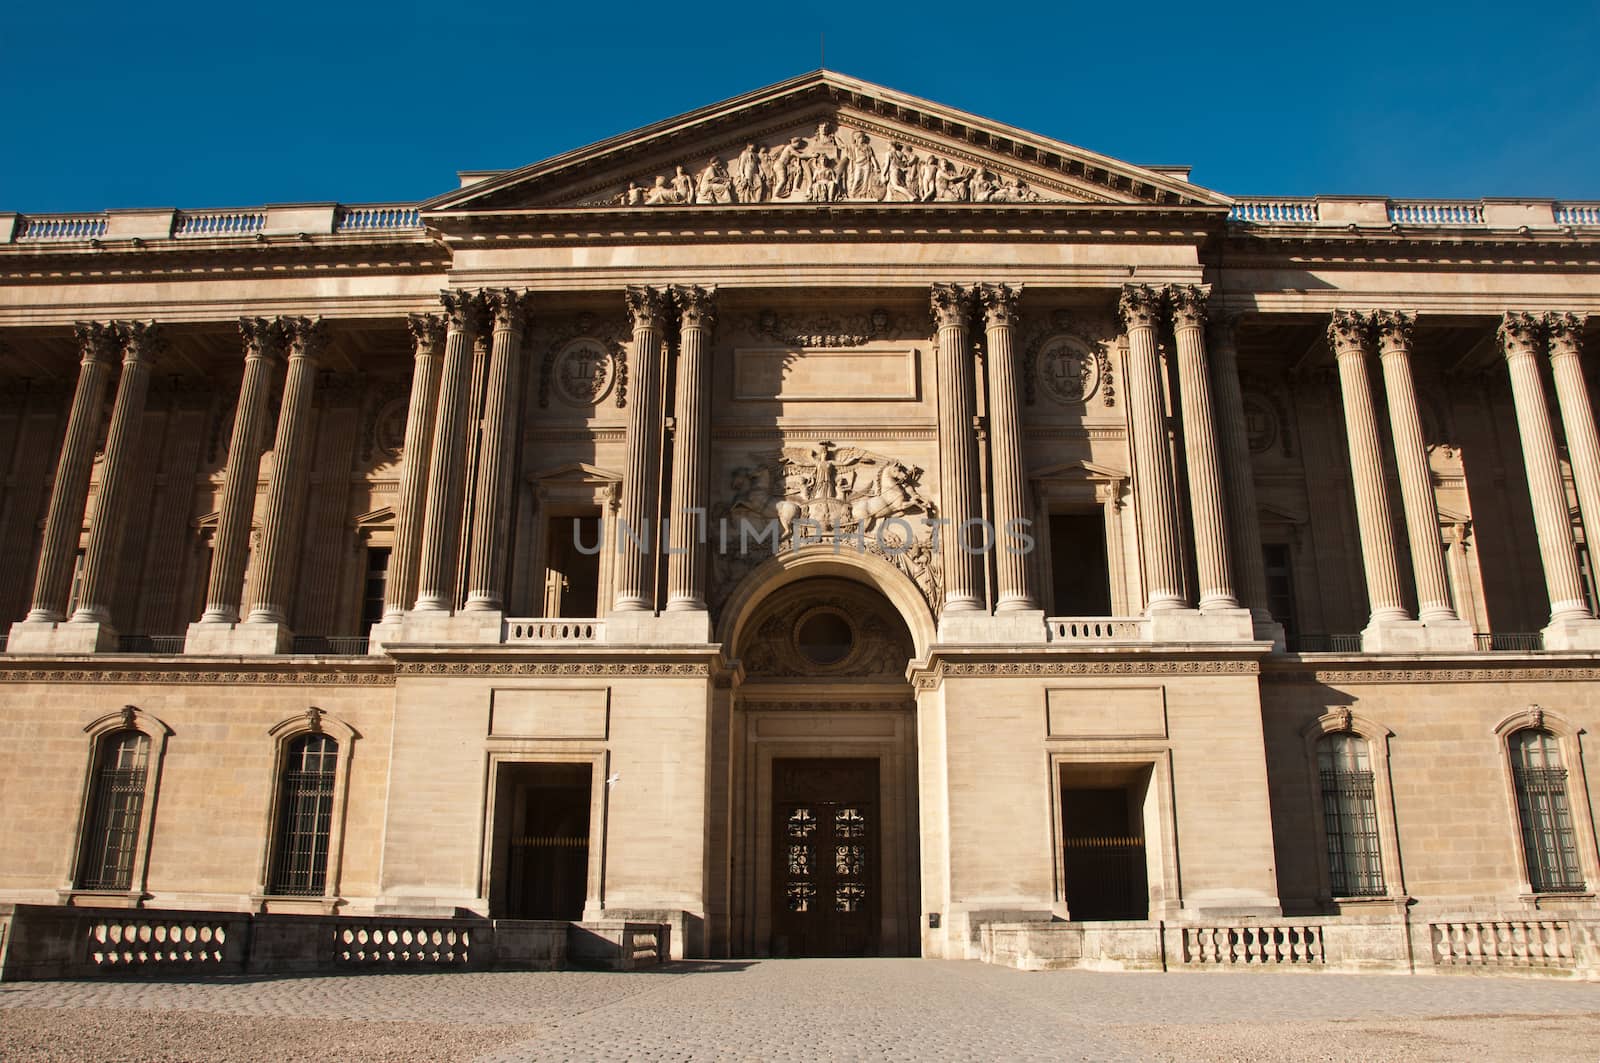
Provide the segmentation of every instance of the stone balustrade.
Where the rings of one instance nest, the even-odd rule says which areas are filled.
[[[472,964],[477,936],[473,927],[429,920],[377,920],[335,921],[331,929],[333,944],[332,960],[335,966],[468,966]]]
[[[1146,637],[1143,619],[1128,617],[1053,617],[1046,620],[1051,642],[1098,643],[1140,641]]]
[[[1569,967],[1575,964],[1571,926],[1566,920],[1518,920],[1514,921],[1474,921],[1429,923],[1429,932],[1434,963],[1438,966],[1499,967]]]
[[[1323,928],[1317,925],[1296,924],[1292,925],[1252,925],[1182,928],[1182,959],[1185,964],[1205,966],[1281,966],[1324,963]]]
[[[1253,199],[1236,201],[1228,216],[1231,221],[1259,224],[1316,224],[1320,218],[1317,201],[1313,199],[1275,199]]]
[[[115,210],[87,213],[25,215],[0,211],[0,245],[11,244],[180,240],[257,238],[347,234],[421,232],[423,228],[417,207],[403,204],[344,205],[331,203],[194,210],[152,209]]]
[[[399,230],[420,228],[419,212],[415,206],[400,204],[387,204],[340,207],[336,213],[335,232],[342,233]]]
[[[1388,205],[1388,218],[1392,223],[1433,226],[1444,225],[1482,225],[1485,221],[1485,212],[1482,204],[1477,202],[1458,201],[1407,200],[1403,201],[1391,201]]]
[[[99,237],[104,233],[108,223],[107,215],[102,214],[91,214],[18,216],[11,237],[16,242],[62,241],[93,239]]]
[[[596,619],[506,619],[505,642],[604,642],[604,621]]]
[[[1320,196],[1308,198],[1255,197],[1235,199],[1228,216],[1231,222],[1251,227],[1290,226],[1327,226],[1451,228],[1476,227],[1507,229],[1547,229],[1600,227],[1600,203],[1489,199],[1473,200],[1395,199],[1343,196]]]
[[[226,237],[252,235],[261,231],[265,227],[267,216],[265,210],[215,210],[211,211],[177,211],[171,234],[174,238]]]

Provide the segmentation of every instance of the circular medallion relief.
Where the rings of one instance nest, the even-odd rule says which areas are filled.
[[[814,665],[825,668],[842,664],[851,656],[856,644],[855,625],[843,611],[829,607],[818,607],[803,614],[796,623],[794,630],[794,644],[801,656]]]
[[[1074,336],[1061,335],[1047,339],[1041,346],[1037,360],[1037,376],[1042,389],[1056,401],[1063,403],[1082,403],[1092,396],[1099,384],[1099,369],[1097,360],[1086,343]]]
[[[1246,393],[1243,397],[1243,407],[1248,448],[1253,453],[1262,453],[1270,449],[1277,440],[1279,431],[1277,416],[1269,402],[1260,396]]]
[[[397,398],[385,404],[376,415],[373,432],[373,442],[376,450],[390,460],[399,457],[404,447],[408,400]]]
[[[585,337],[569,342],[556,357],[552,375],[555,394],[564,401],[575,406],[594,406],[604,399],[614,384],[615,371],[611,355],[599,341]]]

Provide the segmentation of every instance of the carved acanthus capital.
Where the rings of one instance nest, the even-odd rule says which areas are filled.
[[[82,362],[86,364],[109,361],[114,358],[118,345],[117,331],[112,324],[97,322],[79,322],[74,325],[74,333],[80,348]]]
[[[1118,313],[1126,329],[1143,328],[1154,328],[1158,321],[1162,306],[1162,292],[1146,284],[1130,284],[1123,287],[1119,298]]]
[[[931,287],[931,310],[937,328],[965,327],[971,318],[974,306],[974,290],[958,284],[940,283]]]
[[[285,339],[282,321],[278,318],[244,317],[239,320],[240,333],[244,343],[247,358],[275,358],[281,355]]]
[[[1236,334],[1237,314],[1218,314],[1208,319],[1208,345],[1213,352],[1225,352],[1231,356],[1236,356],[1237,349]]]
[[[978,286],[978,297],[984,310],[986,326],[990,328],[1001,326],[1013,326],[1018,323],[1021,286],[1010,286],[1003,284],[986,284]]]
[[[290,358],[302,358],[314,361],[320,356],[329,338],[329,329],[324,320],[319,317],[287,317],[280,319]]]
[[[1208,289],[1195,285],[1174,285],[1167,290],[1176,328],[1203,328],[1207,319]]]
[[[483,331],[486,314],[486,309],[480,292],[469,290],[442,290],[439,295],[444,308],[450,330],[468,334],[477,334]]]
[[[1371,315],[1371,327],[1377,338],[1380,355],[1405,355],[1411,352],[1413,344],[1414,316],[1404,311],[1378,310]]]
[[[1336,357],[1364,357],[1369,349],[1371,334],[1371,322],[1367,315],[1351,310],[1339,309],[1332,312],[1327,330],[1327,342]]]
[[[118,336],[123,347],[125,365],[151,362],[162,346],[163,340],[159,326],[155,321],[129,321],[117,323]]]
[[[1542,322],[1535,315],[1524,312],[1506,312],[1497,331],[1497,338],[1504,354],[1509,359],[1521,356],[1536,356],[1543,337]]]
[[[444,319],[440,315],[432,314],[409,314],[408,319],[408,326],[414,340],[416,357],[426,357],[435,353],[442,343],[445,331]]]
[[[625,304],[634,330],[661,328],[666,322],[667,300],[663,292],[653,287],[629,285],[625,291]]]
[[[674,285],[671,290],[672,300],[679,309],[681,328],[697,328],[709,330],[716,324],[716,290],[714,286],[709,289],[696,285]]]
[[[494,331],[507,331],[520,333],[525,329],[527,314],[528,292],[507,288],[486,290],[483,295],[486,312],[492,316]]]
[[[1585,317],[1574,313],[1553,313],[1546,314],[1544,321],[1549,347],[1549,354],[1552,359],[1567,357],[1578,358],[1581,353],[1583,332],[1586,322]]]

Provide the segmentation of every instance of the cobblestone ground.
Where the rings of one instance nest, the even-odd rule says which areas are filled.
[[[558,972],[8,984],[0,987],[0,1061],[503,1060],[535,1059],[974,1060],[998,1059],[1311,1061],[1316,1060],[1595,1060],[1600,1057],[1600,984],[1473,976],[1421,977],[1278,973],[1105,974],[1085,972],[1025,973],[973,963],[908,960],[796,960],[686,963],[642,973]]]

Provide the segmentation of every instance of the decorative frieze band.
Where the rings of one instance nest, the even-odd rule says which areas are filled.
[[[252,670],[246,671],[124,670],[117,669],[95,670],[48,668],[0,668],[0,682],[23,683],[41,682],[50,683],[132,684],[145,683],[218,685],[325,686],[392,686],[396,677],[392,670],[353,672],[342,664],[339,669],[324,672]]]
[[[1256,660],[1156,660],[1134,659],[1115,661],[1040,661],[940,662],[913,675],[913,684],[917,690],[934,690],[947,678],[1018,678],[1078,676],[1226,675],[1258,675],[1262,669]]]
[[[711,675],[711,666],[705,662],[590,662],[400,662],[397,667],[398,674],[406,676],[494,676],[507,675],[530,676],[641,676],[664,677],[705,677]]]

